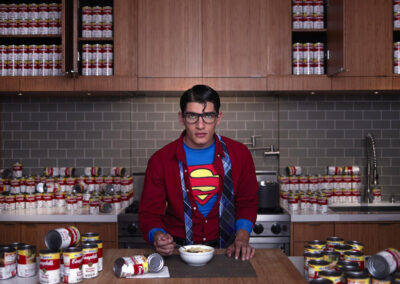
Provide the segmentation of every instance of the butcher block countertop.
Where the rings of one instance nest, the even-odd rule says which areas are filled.
[[[211,278],[206,276],[203,278],[171,278],[143,279],[135,279],[117,278],[113,273],[112,268],[115,260],[120,257],[142,254],[146,256],[154,252],[154,251],[146,249],[108,249],[104,251],[104,269],[96,279],[84,279],[83,283],[166,283],[172,283],[176,284],[185,283],[234,283],[295,283],[308,283],[302,276],[289,259],[280,249],[257,249],[255,257],[250,261],[258,277],[241,277]],[[216,254],[225,254],[225,249],[217,249]],[[197,268],[187,265],[188,270]],[[229,272],[229,266],[225,269]]]

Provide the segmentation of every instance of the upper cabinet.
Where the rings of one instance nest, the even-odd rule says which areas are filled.
[[[201,1],[197,0],[139,0],[138,13],[139,20],[138,25],[139,40],[138,45],[138,57],[139,63],[138,67],[139,87],[140,90],[167,90],[186,89],[197,82],[201,81],[202,73],[202,54]]]
[[[328,9],[332,9],[336,12],[336,16],[330,19],[328,30],[332,27],[332,41],[329,50],[333,68],[328,71],[335,76],[332,77],[332,90],[357,90],[392,89],[393,61],[393,4],[392,0],[330,0]],[[336,8],[342,6],[342,12]],[[341,65],[337,59],[342,59]],[[346,78],[348,77],[358,77],[356,78]]]
[[[251,1],[243,0],[203,0],[202,15],[203,20],[202,45],[203,49],[202,58],[202,66],[204,82],[214,84],[217,89],[234,89],[266,90],[266,80],[268,59],[266,55],[268,37],[266,25],[267,15],[267,1],[261,0],[255,0]]]

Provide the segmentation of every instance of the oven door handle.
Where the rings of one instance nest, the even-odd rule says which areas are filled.
[[[264,237],[260,236],[262,237],[250,237],[249,244],[253,243],[256,244],[264,243],[279,244],[289,243],[290,241],[289,237]]]

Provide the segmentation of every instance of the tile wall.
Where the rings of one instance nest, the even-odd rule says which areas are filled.
[[[179,109],[179,94],[137,95],[127,96],[1,96],[1,168],[9,168],[17,161],[23,162],[25,175],[42,174],[43,168],[52,166],[59,167],[67,166],[77,168],[77,174],[83,174],[83,167],[97,166],[102,168],[104,174],[108,174],[111,166],[122,166],[136,172],[144,171],[149,157],[159,148],[179,136],[182,129],[177,117]],[[280,156],[263,157],[263,150],[254,151],[253,155],[256,168],[267,170],[279,170],[284,174],[286,165],[300,165],[305,174],[325,174],[327,165],[347,166],[356,165],[361,166],[364,177],[366,160],[365,137],[369,131],[376,136],[379,173],[384,194],[400,193],[400,95],[328,94],[313,95],[287,94],[275,95],[255,93],[237,94],[221,94],[223,120],[216,130],[220,133],[243,142],[250,142],[251,135],[262,135],[257,140],[257,147],[268,147],[272,144],[279,148]]]

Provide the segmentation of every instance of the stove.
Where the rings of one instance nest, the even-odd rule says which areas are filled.
[[[279,207],[278,208],[268,209],[259,208],[257,214],[257,218],[250,236],[250,244],[255,248],[280,248],[285,254],[289,255],[290,239],[290,216],[287,211]],[[151,246],[143,239],[143,235],[139,228],[138,217],[138,212],[139,200],[135,200],[129,207],[125,209],[125,213],[118,214],[118,236],[119,248],[150,248]],[[270,171],[257,171],[257,180],[273,181],[277,181],[277,173]],[[141,185],[144,178],[144,174],[136,175],[134,173],[134,187],[136,183]],[[139,194],[136,194],[137,188],[135,186],[135,196],[141,196],[141,186],[139,190]]]

